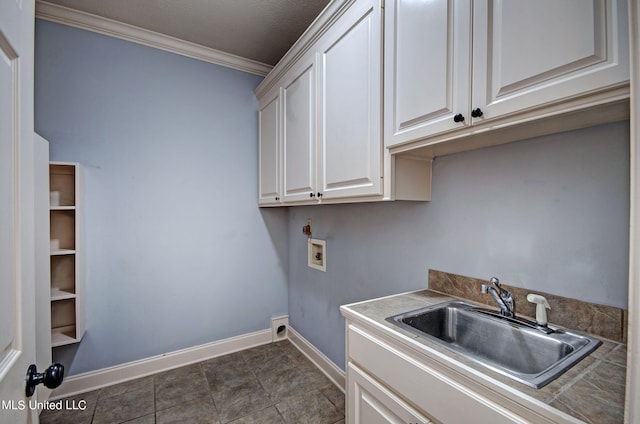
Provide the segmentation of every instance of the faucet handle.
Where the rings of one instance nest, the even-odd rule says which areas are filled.
[[[485,294],[489,293],[490,286],[486,284],[481,284],[480,288],[480,292],[483,294]]]
[[[502,286],[501,285],[498,278],[496,277],[492,277],[489,282],[493,285],[498,287]]]

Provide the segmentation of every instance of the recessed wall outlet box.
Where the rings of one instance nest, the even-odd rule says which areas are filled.
[[[272,341],[273,342],[284,340],[288,338],[288,316],[283,316],[279,317],[275,317],[271,319]]]
[[[326,240],[321,240],[309,238],[308,243],[308,266],[321,271],[326,272],[326,256],[327,252],[326,245]]]

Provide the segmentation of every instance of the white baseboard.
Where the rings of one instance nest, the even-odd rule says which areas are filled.
[[[297,348],[313,363],[339,388],[345,393],[345,372],[341,369],[320,351],[291,327],[289,327],[289,341]]]
[[[50,400],[55,400],[132,380],[216,357],[272,342],[271,328],[209,343],[115,366],[71,376],[65,379],[62,385],[53,391]]]
[[[106,368],[67,377],[61,386],[52,392],[50,400],[55,400],[95,390],[187,365],[261,345],[272,343],[272,329],[266,329],[260,331],[209,343]],[[326,356],[296,331],[289,326],[288,337],[292,344],[299,350],[331,380],[334,384],[344,392],[345,384],[345,373]]]

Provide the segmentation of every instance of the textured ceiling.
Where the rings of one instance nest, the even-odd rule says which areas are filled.
[[[270,65],[274,66],[330,1],[328,0],[79,0],[46,0],[49,2],[114,20],[167,35]]]

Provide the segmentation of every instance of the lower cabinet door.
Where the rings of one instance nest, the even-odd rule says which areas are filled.
[[[348,389],[348,406],[347,419],[349,424],[428,424],[432,422],[422,414],[409,405],[403,400],[378,382],[371,376],[350,362],[347,369]]]

